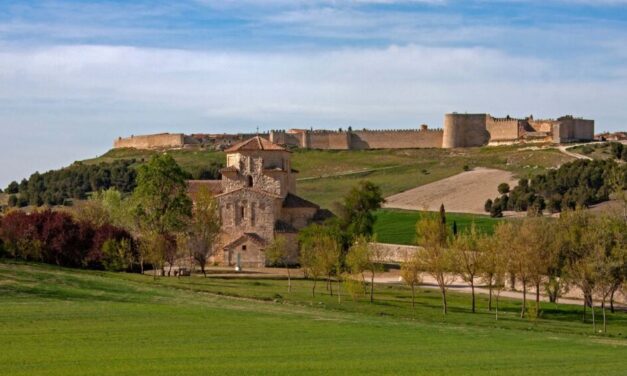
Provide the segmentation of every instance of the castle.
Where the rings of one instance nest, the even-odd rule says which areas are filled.
[[[331,150],[396,149],[419,148],[451,148],[520,143],[565,143],[583,141],[592,141],[594,137],[594,120],[588,120],[571,116],[563,116],[557,119],[535,119],[531,116],[524,118],[515,118],[509,117],[497,118],[487,114],[469,114],[451,113],[445,115],[443,129],[429,129],[427,125],[423,125],[418,129],[396,130],[354,130],[350,128],[338,131],[305,129],[275,130],[260,136],[276,144],[296,148]],[[141,149],[162,149],[200,146],[219,150],[223,150],[238,142],[251,136],[243,134],[229,135],[189,135],[165,133],[156,135],[138,136],[117,139],[114,144],[115,148],[131,147]]]
[[[218,248],[213,261],[226,266],[263,267],[266,263],[264,250],[276,237],[284,237],[291,256],[288,262],[297,263],[298,243],[296,239],[298,231],[312,222],[327,218],[329,213],[318,206],[296,195],[296,182],[295,175],[299,172],[291,168],[291,152],[279,145],[275,144],[260,136],[256,136],[236,144],[226,150],[226,166],[221,171],[222,179],[213,181],[188,181],[188,189],[192,199],[203,187],[213,194],[218,203],[222,229]]]

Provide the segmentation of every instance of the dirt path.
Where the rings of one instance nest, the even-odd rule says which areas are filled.
[[[580,145],[584,145],[583,144],[579,144],[577,145],[566,145],[558,146],[557,149],[561,152],[567,155],[575,158],[580,159],[592,160],[592,158],[581,154],[566,150],[572,148],[573,148]]]
[[[493,199],[499,195],[497,188],[500,183],[506,182],[512,187],[518,183],[511,172],[501,170],[484,168],[475,168],[474,170],[465,172],[388,197],[384,207],[411,210],[420,210],[437,211],[442,203],[448,212],[485,214],[484,205],[487,199]]]

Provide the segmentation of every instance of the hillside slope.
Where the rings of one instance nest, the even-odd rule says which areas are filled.
[[[465,166],[471,168],[478,167],[495,168],[512,172],[516,176],[526,176],[544,171],[549,168],[554,168],[573,159],[554,149],[533,150],[519,146],[491,147],[459,149],[407,149],[385,150],[341,151],[298,150],[293,153],[293,167],[300,171],[297,189],[300,195],[327,208],[332,208],[334,202],[343,196],[359,181],[366,179],[380,185],[385,196],[392,195],[455,175],[464,171]],[[182,167],[192,174],[213,163],[224,163],[225,159],[224,153],[220,152],[192,149],[168,151]],[[109,162],[120,159],[136,159],[140,164],[158,151],[127,149],[115,149],[100,157],[83,162],[88,163]]]

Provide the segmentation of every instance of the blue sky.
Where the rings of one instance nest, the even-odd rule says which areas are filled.
[[[443,0],[343,0],[49,1],[0,1],[0,186],[29,175],[103,153],[117,136],[158,132],[234,132],[295,127],[412,128],[424,123],[440,128],[444,112],[487,112],[497,115],[552,117],[568,114],[596,119],[598,130],[627,130],[627,0],[475,0],[465,1]]]

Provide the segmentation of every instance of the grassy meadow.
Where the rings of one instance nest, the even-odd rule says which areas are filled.
[[[303,374],[402,374],[459,375],[510,374],[515,375],[596,374],[615,375],[624,374],[627,350],[627,313],[609,314],[609,335],[593,335],[591,325],[581,323],[580,307],[542,303],[542,318],[531,320],[517,318],[520,302],[502,299],[500,321],[487,311],[485,296],[478,300],[478,313],[470,314],[470,296],[450,293],[450,315],[442,316],[437,290],[419,289],[415,318],[411,311],[408,288],[400,286],[377,286],[373,305],[360,295],[355,302],[345,295],[339,304],[336,296],[330,296],[323,283],[318,283],[318,294],[311,298],[311,281],[295,280],[292,294],[287,294],[285,280],[203,277],[153,279],[147,276],[64,269],[45,265],[2,262],[0,266],[0,337],[0,373],[7,375],[188,374]]]
[[[416,245],[416,223],[424,213],[420,211],[414,211],[394,209],[382,209],[376,213],[377,220],[375,224],[374,232],[377,236],[377,241],[384,243],[410,245]],[[469,230],[473,223],[478,231],[485,233],[492,234],[495,224],[504,219],[491,218],[489,215],[482,215],[458,213],[446,213],[447,222],[451,227],[455,221],[457,228],[460,232]]]
[[[413,149],[342,151],[296,150],[293,154],[293,167],[299,171],[297,188],[298,194],[331,210],[334,204],[361,180],[369,180],[380,186],[385,196],[391,195],[463,172],[465,167],[485,167],[502,169],[514,172],[518,176],[529,176],[560,165],[573,159],[555,149],[532,150],[521,146],[500,146],[492,147],[457,149]],[[212,162],[225,162],[225,153],[198,149],[183,149],[168,151],[183,168],[192,174]],[[136,159],[140,164],[159,151],[127,149],[112,150],[100,157],[85,161],[87,163],[111,162],[118,159]]]

